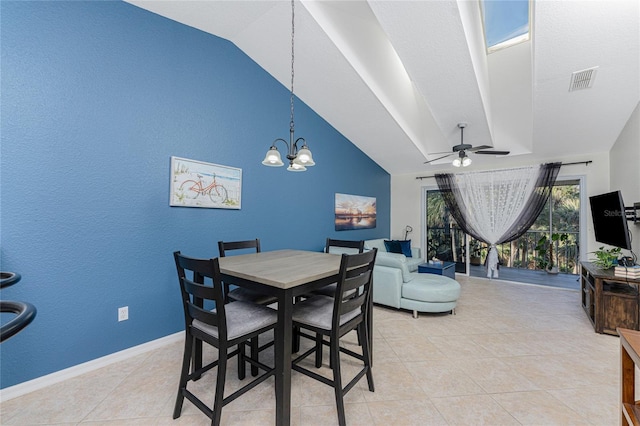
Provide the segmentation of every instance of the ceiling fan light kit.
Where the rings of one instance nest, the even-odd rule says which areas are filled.
[[[464,150],[460,150],[459,153],[459,157],[453,160],[452,165],[455,167],[465,167],[469,166],[472,162],[471,158],[469,158],[466,154]]]
[[[452,152],[443,156],[425,162],[425,165],[450,156],[458,152],[458,158],[453,159],[452,165],[455,167],[466,167],[472,164],[472,160],[467,156],[467,152],[472,152],[477,154],[498,155],[508,155],[511,151],[501,151],[490,149],[493,147],[486,145],[474,146],[464,143],[463,136],[464,129],[467,125],[467,123],[457,123],[461,133],[461,139],[459,144],[452,147]]]

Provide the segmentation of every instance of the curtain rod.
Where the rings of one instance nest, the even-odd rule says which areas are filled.
[[[590,160],[587,160],[589,161],[572,162],[568,163],[562,163],[561,166],[573,165],[580,164],[584,164],[587,166],[594,161]],[[415,178],[421,180],[423,179],[432,178],[436,177],[434,176],[436,175],[430,175],[432,176],[419,176]]]

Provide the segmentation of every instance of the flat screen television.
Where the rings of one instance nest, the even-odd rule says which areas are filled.
[[[620,247],[624,249],[631,250],[631,245],[624,204],[620,190],[608,193],[590,197],[590,202],[593,222],[596,241],[613,246]]]

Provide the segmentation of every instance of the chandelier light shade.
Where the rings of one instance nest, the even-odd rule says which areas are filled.
[[[274,167],[279,167],[284,165],[279,152],[275,146],[272,146],[267,153],[264,160],[263,159],[262,164],[267,166]]]
[[[263,165],[271,167],[279,167],[285,165],[276,146],[276,142],[283,142],[287,148],[287,152],[286,157],[289,162],[288,171],[299,172],[306,171],[307,167],[314,166],[315,162],[313,161],[312,154],[308,147],[304,138],[295,138],[294,131],[294,48],[295,22],[295,1],[291,0],[291,15],[292,19],[291,24],[291,79],[290,102],[290,135],[288,143],[285,139],[279,138],[275,139],[262,162]],[[301,144],[300,148],[297,146]]]
[[[316,164],[313,160],[311,152],[305,143],[299,151],[298,151],[296,159],[295,158],[294,163],[299,164],[303,166],[312,166]]]
[[[307,170],[306,167],[297,163],[293,162],[287,167],[287,171],[298,172],[302,172]]]

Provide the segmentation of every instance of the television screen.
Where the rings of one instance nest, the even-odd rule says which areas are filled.
[[[631,250],[631,246],[624,204],[620,190],[608,193],[590,197],[590,202],[596,241],[606,244]]]

